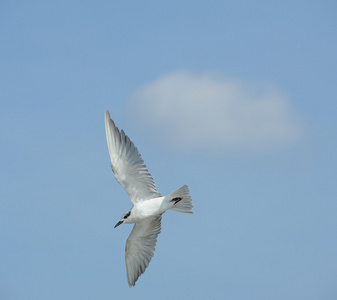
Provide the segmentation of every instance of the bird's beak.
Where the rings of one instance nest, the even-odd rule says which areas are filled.
[[[123,222],[124,221],[120,221],[113,227],[115,228],[122,224]]]

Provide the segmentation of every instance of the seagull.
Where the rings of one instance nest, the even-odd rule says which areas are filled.
[[[109,152],[111,167],[115,177],[128,194],[133,205],[132,209],[124,214],[114,228],[122,224],[135,224],[132,231],[127,240],[125,250],[125,255],[127,278],[130,289],[133,285],[134,286],[139,277],[144,273],[152,258],[155,250],[158,235],[161,231],[161,224],[162,214],[169,209],[183,213],[193,213],[193,208],[191,196],[190,197],[188,186],[184,185],[166,196],[162,196],[157,190],[154,181],[147,168],[138,150],[134,144],[124,132],[119,130],[111,118],[108,110],[105,110],[105,124],[107,143]]]

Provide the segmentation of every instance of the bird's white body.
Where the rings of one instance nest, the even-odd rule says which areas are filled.
[[[105,111],[105,119],[106,135],[112,169],[117,180],[124,188],[129,195],[133,204],[132,209],[123,215],[121,219],[116,225],[116,227],[124,223],[133,223],[135,224],[131,233],[127,240],[125,251],[125,255],[127,271],[127,278],[130,287],[133,286],[139,277],[145,270],[149,264],[154,252],[158,236],[161,231],[161,219],[162,215],[165,211],[170,209],[184,213],[193,213],[193,209],[192,200],[189,194],[188,187],[185,185],[164,197],[157,191],[154,181],[147,169],[137,149],[129,138],[125,134],[122,129],[120,132],[111,119],[108,111]]]
[[[165,197],[160,197],[151,199],[142,202],[138,202],[136,205],[135,204],[131,210],[131,215],[126,219],[124,223],[135,223],[139,221],[143,220],[146,218],[157,216],[164,213],[164,212],[170,208],[168,204],[164,201]]]

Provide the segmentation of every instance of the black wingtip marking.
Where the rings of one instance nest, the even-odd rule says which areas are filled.
[[[174,198],[170,201],[173,202],[174,201],[175,202],[174,205],[176,204],[184,198],[181,197],[178,197]]]

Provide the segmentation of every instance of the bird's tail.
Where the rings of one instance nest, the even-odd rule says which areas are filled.
[[[165,199],[168,202],[172,203],[172,205],[171,209],[178,212],[187,213],[193,213],[193,208],[191,196],[190,196],[188,187],[189,186],[185,185],[166,196]]]

